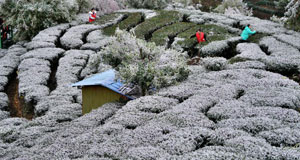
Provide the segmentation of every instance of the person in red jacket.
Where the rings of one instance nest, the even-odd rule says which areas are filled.
[[[94,21],[95,21],[96,17],[96,11],[93,7],[89,13],[89,21],[90,23]]]
[[[206,33],[205,35],[203,31],[202,33],[200,27],[196,33],[196,37],[199,44],[199,56],[200,54],[201,44],[202,42],[206,42],[207,41],[206,37]]]

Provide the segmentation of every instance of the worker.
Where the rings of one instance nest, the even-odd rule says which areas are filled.
[[[89,13],[89,21],[90,23],[94,21],[95,21],[96,17],[96,12],[95,8],[92,8],[90,12]]]
[[[206,34],[203,34],[205,33],[201,31],[201,29],[200,27],[196,33],[196,37],[199,44],[199,51],[198,56],[200,56],[201,43],[204,42],[206,42],[207,41]]]
[[[250,35],[254,34],[257,32],[255,31],[251,31],[251,26],[249,23],[244,29],[242,32],[241,36],[243,41],[247,41]]]

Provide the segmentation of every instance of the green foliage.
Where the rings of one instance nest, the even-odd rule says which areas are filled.
[[[76,0],[76,1],[78,5],[78,9],[77,13],[87,12],[89,10],[90,6],[91,5],[89,0]]]
[[[169,37],[174,37],[178,34],[185,31],[186,30],[196,25],[197,24],[192,23],[182,22],[177,22],[179,23],[175,23],[169,26],[167,26],[156,31],[152,34],[151,42],[155,42],[157,46],[158,45],[165,45],[166,43],[166,39]]]
[[[299,32],[300,30],[300,7],[299,7],[295,10],[297,10],[295,16],[293,16],[289,17],[289,18],[286,22],[285,26],[288,28]]]
[[[235,13],[235,14],[237,13],[245,15],[252,15],[252,10],[249,10],[246,4],[246,3],[243,2],[243,0],[223,0],[221,4],[216,8],[215,7],[214,11],[220,13],[224,13],[227,11],[225,10],[232,9]]]
[[[98,25],[104,24],[115,19],[122,14],[118,13],[111,13],[113,14],[109,14],[103,15],[98,18],[96,18],[96,21],[95,19],[94,24],[100,24]]]
[[[77,5],[68,3],[66,1],[56,0],[5,0],[5,2],[1,5],[0,16],[6,20],[6,24],[11,25],[16,31],[15,40],[21,40],[30,39],[34,36],[40,31],[51,26],[61,23],[69,22],[72,18],[71,16],[75,13],[77,9]]]
[[[275,5],[274,1],[264,0],[262,0],[257,2],[254,4],[259,5],[264,5],[275,6]]]
[[[179,13],[175,11],[159,11],[158,14],[160,14],[150,19],[145,20],[145,22],[144,22],[138,26],[137,27],[135,30],[135,33],[137,37],[142,39],[146,39],[148,38],[147,36],[148,34],[153,32],[158,29],[168,25],[172,24],[176,22],[180,22],[181,21],[183,16]]]
[[[272,36],[270,34],[262,33],[257,33],[255,34],[250,36],[248,40],[250,42],[255,43],[259,43],[260,39],[267,36]]]
[[[157,89],[171,85],[177,82],[185,80],[189,75],[189,71],[186,67],[186,61],[185,56],[181,53],[176,51],[170,50],[166,50],[162,47],[158,47],[153,43],[148,43],[144,40],[138,39],[129,33],[118,30],[116,32],[117,39],[113,42],[102,51],[101,52],[102,57],[102,61],[111,65],[119,72],[119,76],[125,83],[130,84],[138,85],[142,90],[143,95],[149,94],[150,90],[154,88]]]
[[[166,7],[168,3],[169,3],[173,0],[127,0],[127,4],[132,7],[135,8],[139,8],[156,9],[162,9]]]
[[[132,28],[138,24],[142,21],[143,17],[141,13],[126,13],[127,17],[126,19],[122,21],[118,24],[116,24],[112,26],[104,28],[103,31],[104,34],[110,36],[114,35],[117,27],[122,30],[124,30],[128,31]]]
[[[240,62],[244,62],[250,60],[252,59],[250,59],[239,57],[234,57],[228,60],[229,65],[230,64],[232,64]]]
[[[184,39],[184,40],[178,42],[179,45],[184,48],[191,48],[197,44],[198,43],[196,38],[195,35],[198,29],[201,28],[201,30],[205,33],[208,40],[209,41],[201,43],[202,46],[206,45],[211,41],[215,41],[224,40],[227,38],[232,36],[226,29],[216,25],[211,24],[208,24],[204,25],[198,25],[184,32],[181,33],[176,37]]]

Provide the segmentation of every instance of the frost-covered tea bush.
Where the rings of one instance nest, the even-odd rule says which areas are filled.
[[[251,16],[252,14],[252,9],[249,10],[246,3],[243,2],[243,0],[223,0],[222,4],[220,5],[215,9],[214,10],[220,13],[231,14],[229,15],[240,14]]]
[[[182,81],[186,79],[189,73],[189,71],[186,67],[184,54],[173,50],[166,50],[162,47],[158,47],[153,43],[148,43],[145,41],[137,38],[129,33],[117,29],[116,35],[117,39],[113,40],[111,44],[104,48],[100,53],[102,56],[102,61],[111,65],[119,71],[119,77],[127,83],[129,83],[140,86],[142,95],[149,94],[150,89],[156,88],[157,89],[171,85],[177,82]]]
[[[162,9],[166,7],[169,2],[171,2],[171,0],[127,0],[128,5],[134,8],[139,8],[156,9]]]
[[[287,26],[294,29],[299,31],[300,30],[299,26],[300,22],[299,18],[300,16],[300,4],[299,0],[290,0],[286,7],[284,8],[286,9],[285,16],[286,17],[288,18],[287,22]]]
[[[227,60],[225,58],[221,57],[206,57],[208,58],[203,58],[202,60],[204,67],[208,70],[213,71],[217,71],[225,69],[227,64]]]
[[[91,2],[90,3],[89,7],[91,8],[93,7],[99,9],[99,11],[97,13],[101,14],[100,15],[114,12],[115,11],[119,10],[119,9],[124,7],[124,4],[119,0],[87,0]]]
[[[14,38],[18,40],[30,39],[34,36],[41,30],[59,23],[69,22],[75,14],[77,6],[77,4],[72,1],[63,0],[30,0],[26,1],[12,0],[6,0],[1,6],[0,15],[5,19],[7,24],[11,25],[16,31]]]

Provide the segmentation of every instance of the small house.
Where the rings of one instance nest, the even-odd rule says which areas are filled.
[[[90,111],[99,107],[106,103],[122,100],[131,100],[135,98],[133,98],[124,94],[120,91],[120,89],[123,85],[120,80],[116,80],[115,77],[115,70],[112,70],[112,69],[105,72],[97,74],[91,77],[76,83],[71,86],[77,87],[81,87],[82,89],[82,113],[85,114],[90,112]]]

